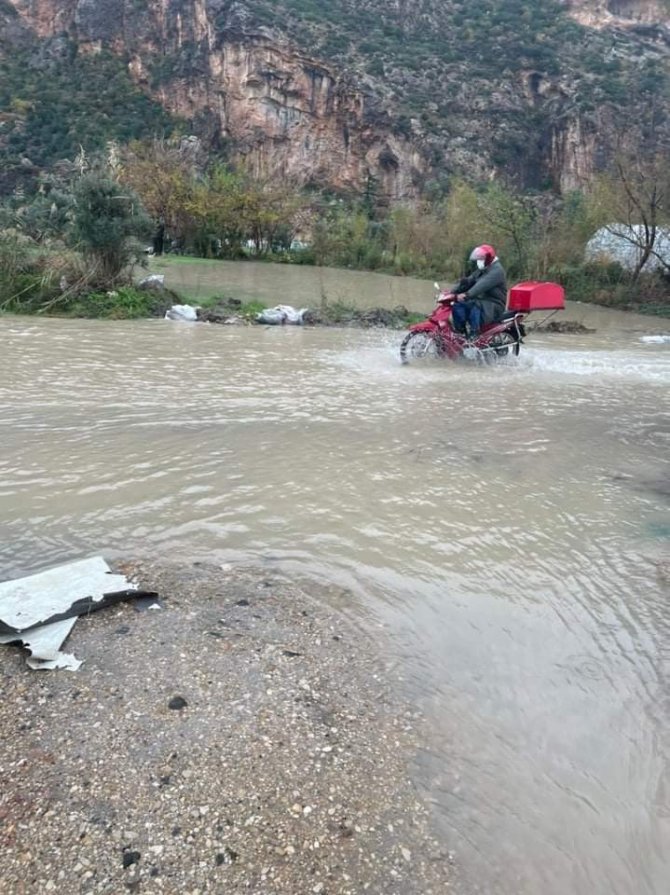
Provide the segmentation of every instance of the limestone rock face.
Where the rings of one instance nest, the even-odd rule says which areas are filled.
[[[160,102],[176,114],[190,119],[199,112],[213,113],[219,125],[221,135],[231,141],[237,155],[245,158],[251,171],[260,176],[279,173],[306,182],[343,188],[361,185],[368,172],[381,182],[385,195],[395,199],[412,196],[414,192],[413,178],[425,168],[425,163],[417,149],[407,140],[393,135],[384,119],[377,120],[371,103],[363,93],[332,68],[264,35],[257,35],[244,41],[231,41],[212,49],[207,58],[208,76],[198,83],[182,78],[156,91]],[[134,60],[136,74],[141,77],[141,58]]]
[[[251,24],[244,6],[216,0],[148,0],[148,4],[137,4],[132,0],[11,0],[19,14],[41,39],[54,39],[65,32],[75,39],[80,52],[94,53],[106,46],[129,57],[128,68],[136,82],[176,116],[207,122],[208,137],[228,141],[235,155],[244,159],[252,172],[261,176],[279,174],[303,183],[340,188],[359,188],[372,176],[380,192],[391,200],[411,199],[417,194],[416,184],[428,167],[419,147],[406,138],[392,133],[388,116],[378,111],[375,97],[362,91],[341,71],[296,49],[279,35]],[[165,60],[166,75],[158,80],[154,75],[157,59]]]
[[[448,65],[440,64],[440,45],[456,47],[463,29],[452,0],[422,0],[420,29],[434,36],[437,56],[413,60],[381,56],[379,73],[365,63],[364,35],[340,32],[349,55],[317,51],[319,34],[337,34],[338,22],[333,18],[316,25],[278,15],[270,26],[246,0],[6,0],[0,7],[0,23],[13,7],[16,21],[44,44],[75,45],[79,53],[93,54],[109,49],[126,61],[130,75],[141,89],[171,112],[187,120],[206,146],[223,146],[258,175],[276,175],[321,187],[362,190],[370,184],[389,201],[415,200],[427,182],[446,171],[487,179],[502,170],[526,186],[572,189],[603,162],[619,121],[636,116],[634,107],[622,115],[616,100],[585,101],[584,92],[602,64],[642,65],[647,58],[662,67],[670,53],[667,0],[557,0],[566,15],[600,40],[594,70],[574,71],[581,52],[567,46],[555,65],[514,65],[514,61],[479,59],[454,53]],[[347,10],[352,21],[357,9],[372,12],[376,22],[386,23],[383,12],[417,41],[417,10],[405,0],[339,0],[332,8]],[[541,38],[535,50],[543,60]],[[399,55],[406,40],[398,38]],[[285,0],[274,8],[289,9]]]

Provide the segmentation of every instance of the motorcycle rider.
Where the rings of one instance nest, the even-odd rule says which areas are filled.
[[[463,278],[453,288],[448,297],[457,299],[452,308],[452,325],[455,331],[474,339],[480,334],[482,326],[497,322],[501,319],[506,307],[507,295],[506,275],[493,247],[487,244],[476,246],[468,260],[477,266],[473,275]]]

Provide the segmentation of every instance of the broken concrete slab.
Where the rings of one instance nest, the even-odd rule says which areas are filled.
[[[22,643],[31,654],[27,661],[32,669],[47,669],[64,668],[75,671],[82,663],[73,656],[60,652],[60,647],[71,631],[78,617],[131,598],[149,598],[153,603],[158,595],[153,592],[141,591],[122,575],[112,573],[102,556],[87,559],[63,565],[23,578],[0,583],[0,644]]]
[[[10,634],[0,635],[0,644],[21,643],[31,654],[27,659],[28,666],[35,670],[49,670],[58,669],[76,670],[81,666],[81,661],[77,660],[74,655],[60,652],[60,648],[76,623],[77,617],[30,629],[19,634]]]
[[[104,559],[99,556],[66,564],[23,578],[0,583],[0,634],[19,633],[38,626],[87,614],[118,602],[136,597],[157,597],[156,593],[139,590],[122,575],[112,573]]]

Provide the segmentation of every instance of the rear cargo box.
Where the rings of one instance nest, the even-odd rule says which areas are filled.
[[[515,285],[510,291],[508,303],[508,310],[513,311],[528,312],[540,310],[562,310],[565,306],[565,298],[564,289],[558,284],[547,282],[526,281]]]

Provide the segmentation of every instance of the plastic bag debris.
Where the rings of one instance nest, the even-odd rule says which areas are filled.
[[[178,321],[195,322],[198,318],[196,308],[190,305],[173,305],[165,314],[165,319]]]
[[[278,305],[276,307],[264,310],[258,314],[256,319],[260,323],[272,325],[283,325],[287,324],[298,325],[302,325],[304,321],[304,316],[308,310],[307,308],[297,309],[291,306],[285,305]]]

